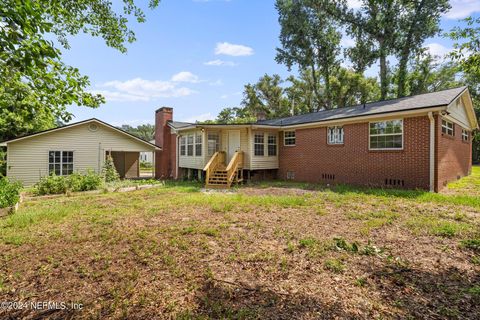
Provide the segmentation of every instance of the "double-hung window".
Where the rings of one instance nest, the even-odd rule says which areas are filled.
[[[268,137],[268,156],[276,156],[277,154],[277,136],[272,134],[269,134]]]
[[[389,121],[370,122],[369,127],[369,143],[370,149],[375,150],[380,150],[384,149],[391,150],[399,150],[403,148],[403,120],[387,120]]]
[[[295,146],[296,142],[296,136],[295,131],[284,131],[284,145],[287,146]]]
[[[195,156],[201,156],[202,154],[202,133],[196,133],[195,138]]]
[[[450,136],[454,136],[454,126],[453,122],[452,122],[442,119],[442,133]]]
[[[214,153],[218,151],[219,151],[220,138],[218,133],[208,133],[207,140],[208,138],[208,156],[213,156]]]
[[[54,174],[59,176],[64,175],[69,175],[73,173],[73,151],[49,151],[49,174]]]
[[[332,127],[328,127],[328,144],[343,144],[344,142],[344,132],[343,127],[339,126],[336,126]]]
[[[466,142],[469,141],[469,134],[467,130],[463,129],[462,130],[462,140]]]
[[[187,137],[187,156],[193,156],[194,146],[194,136],[193,134],[189,134]]]
[[[263,133],[259,133],[254,135],[254,155],[257,156],[264,156],[264,135]]]
[[[186,138],[185,136],[181,136],[180,139],[180,154],[181,156],[185,156],[186,154]]]

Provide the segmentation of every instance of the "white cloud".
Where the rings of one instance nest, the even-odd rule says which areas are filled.
[[[227,43],[229,42],[224,42],[222,43],[217,43],[217,45],[215,49],[215,54],[217,55],[221,55],[221,54],[225,55],[234,56],[250,56],[254,54],[254,50],[250,47],[242,45]]]
[[[198,83],[199,81],[199,77],[190,72],[186,71],[182,71],[172,76],[171,81],[175,82],[179,82]]]
[[[190,95],[197,92],[187,87],[178,87],[176,82],[155,80],[147,80],[140,78],[136,78],[124,81],[114,80],[96,86],[100,89],[92,90],[93,93],[98,93],[104,95],[107,101],[126,101],[130,102],[135,101],[150,101],[159,98],[181,97]]]
[[[449,19],[462,19],[467,17],[476,12],[480,12],[480,0],[450,0],[451,7],[450,11],[445,14],[445,17]]]
[[[211,66],[231,66],[229,67],[237,66],[238,64],[234,62],[230,61],[226,61],[218,59],[214,60],[212,60],[204,63],[204,65]]]
[[[198,121],[202,122],[203,121],[210,120],[214,118],[210,112],[206,113],[189,117],[185,118],[182,118],[181,121],[194,123],[194,122]]]
[[[438,56],[442,58],[452,50],[438,43],[431,43],[426,45],[427,50],[434,56]]]
[[[218,80],[210,82],[209,85],[212,86],[222,86],[224,84],[222,80],[220,79],[218,79]]]

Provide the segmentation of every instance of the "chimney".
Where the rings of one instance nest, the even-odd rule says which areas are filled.
[[[258,110],[260,111],[257,111],[255,115],[257,120],[257,121],[261,121],[266,120],[267,116],[266,112],[262,110]]]
[[[161,178],[163,179],[175,177],[176,163],[176,135],[171,134],[171,129],[168,125],[168,122],[173,120],[173,108],[167,107],[160,107],[155,114],[155,143],[157,146],[162,147],[162,151],[157,151],[156,154],[155,164],[156,170],[156,178]]]

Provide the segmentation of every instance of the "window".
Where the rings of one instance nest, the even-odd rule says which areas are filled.
[[[257,156],[264,156],[264,134],[262,133],[260,134],[255,134],[254,137],[254,155]]]
[[[333,126],[335,127],[329,127],[327,128],[328,132],[328,144],[343,144],[344,140],[344,132],[343,127],[337,126]]]
[[[213,156],[214,153],[218,151],[219,151],[220,139],[219,134],[217,133],[208,133],[208,138],[207,136],[208,142],[208,156]]]
[[[268,156],[276,156],[277,154],[277,136],[275,135],[268,135]]]
[[[295,131],[284,131],[284,145],[287,146],[295,146],[296,142],[296,138]]]
[[[370,149],[403,149],[403,120],[388,120],[390,121],[371,122],[369,128],[369,137]]]
[[[469,134],[467,130],[463,129],[462,130],[462,140],[466,142],[469,141]]]
[[[454,126],[453,122],[452,122],[442,119],[442,133],[447,135],[454,136]]]
[[[73,173],[73,151],[49,151],[49,174],[62,175],[69,175]]]
[[[186,138],[185,136],[181,136],[180,139],[180,154],[181,156],[185,156],[186,154]]]
[[[197,133],[195,136],[195,156],[201,156],[202,154],[202,133]]]
[[[193,134],[189,134],[187,137],[187,156],[193,156],[194,141],[194,137]]]

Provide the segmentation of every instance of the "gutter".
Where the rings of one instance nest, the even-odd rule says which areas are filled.
[[[430,132],[429,153],[429,176],[430,192],[434,192],[435,190],[435,185],[434,187],[435,180],[435,176],[434,178],[435,172],[435,119],[432,112],[428,112],[428,117],[430,121]]]

